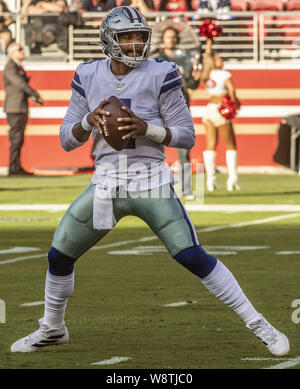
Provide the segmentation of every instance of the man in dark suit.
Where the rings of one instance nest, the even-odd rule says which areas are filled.
[[[14,42],[7,47],[7,53],[9,60],[5,66],[3,73],[3,82],[5,91],[4,110],[7,116],[7,121],[10,127],[9,133],[10,147],[9,175],[25,175],[30,174],[21,167],[20,160],[20,154],[24,139],[24,134],[28,118],[28,97],[37,104],[42,105],[43,101],[38,93],[28,85],[29,79],[21,65],[21,63],[25,58],[24,48],[19,44]]]

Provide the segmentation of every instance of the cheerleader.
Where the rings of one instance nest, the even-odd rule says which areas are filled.
[[[237,174],[237,156],[235,135],[231,121],[221,114],[219,110],[226,95],[228,96],[238,109],[240,104],[236,94],[234,85],[231,77],[231,73],[223,68],[223,61],[219,54],[212,51],[212,38],[207,38],[206,48],[203,63],[203,70],[202,79],[205,83],[206,89],[210,96],[209,102],[205,109],[202,120],[205,128],[206,142],[206,149],[203,154],[207,178],[207,189],[211,192],[217,188],[216,183],[216,170],[215,168],[216,150],[219,134],[223,138],[226,148],[226,162],[228,169],[227,191],[240,190]]]

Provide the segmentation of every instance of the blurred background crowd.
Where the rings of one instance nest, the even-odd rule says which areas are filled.
[[[97,30],[104,13],[119,5],[129,5],[137,8],[143,13],[154,28],[153,51],[157,50],[157,45],[162,44],[159,33],[162,29],[159,25],[167,19],[179,20],[188,24],[199,38],[199,25],[203,19],[210,17],[226,27],[221,39],[214,42],[216,45],[225,44],[232,46],[231,51],[227,53],[229,58],[233,59],[235,52],[238,60],[249,59],[249,51],[253,60],[259,60],[262,54],[259,42],[262,38],[271,38],[265,42],[265,56],[268,52],[273,58],[277,57],[282,45],[287,43],[298,47],[298,41],[293,38],[300,36],[300,17],[295,12],[300,11],[300,0],[0,0],[0,55],[5,56],[9,43],[15,40],[25,46],[26,54],[37,57],[52,52],[55,56],[67,61],[95,59],[89,57],[90,46],[94,45],[94,50],[100,52],[96,46]],[[263,21],[258,14],[262,11],[286,12],[285,16],[264,14]],[[184,32],[181,44],[193,44],[193,37]]]

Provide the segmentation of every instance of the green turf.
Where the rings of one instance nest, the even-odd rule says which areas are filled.
[[[240,175],[239,180],[243,189],[239,192],[228,193],[226,190],[226,175],[218,174],[217,179],[219,190],[213,193],[209,193],[205,192],[205,203],[212,204],[232,204],[236,203],[243,204],[259,204],[263,203],[268,204],[300,204],[300,192],[299,187],[300,177],[296,175],[286,175],[248,174]],[[39,203],[70,203],[77,194],[81,193],[91,181],[91,175],[86,174],[74,176],[48,177],[39,176],[29,177],[8,177],[0,176],[0,204],[11,203],[20,203],[24,204]]]
[[[88,252],[77,262],[75,272],[75,290],[68,303],[66,321],[70,334],[70,340],[67,345],[45,349],[33,354],[14,354],[9,351],[11,343],[37,329],[37,321],[43,314],[43,306],[19,307],[24,303],[43,300],[45,274],[47,267],[47,253],[55,229],[63,212],[54,213],[37,211],[0,211],[0,251],[17,246],[36,247],[39,251],[17,254],[0,254],[0,261],[17,257],[42,254],[41,257],[13,263],[0,265],[0,298],[6,302],[6,323],[0,323],[0,368],[10,369],[15,368],[125,369],[146,368],[198,369],[209,368],[247,369],[268,367],[281,361],[272,360],[243,360],[243,358],[268,358],[273,356],[245,327],[239,317],[206,291],[198,279],[175,262],[166,252],[159,241],[143,222],[133,217],[127,217],[93,249]],[[224,228],[229,224],[252,221],[289,213],[271,212],[216,213],[202,212],[192,212],[191,217],[198,231],[208,226],[225,226],[219,230],[208,232],[198,232],[199,239],[208,251],[219,250],[215,246],[266,246],[258,250],[238,251],[236,255],[217,255],[234,274],[248,297],[258,310],[289,337],[291,346],[290,358],[298,357],[300,345],[299,324],[293,323],[291,317],[294,310],[291,305],[293,300],[300,299],[299,284],[300,263],[299,254],[281,255],[275,254],[281,251],[299,251],[299,230],[300,216],[264,224],[235,228]],[[0,204],[36,204],[48,203],[69,204],[90,182],[90,175],[70,177],[0,178]],[[212,194],[205,194],[205,203],[226,204],[300,204],[300,176],[240,175],[243,191],[230,194],[225,191],[226,176],[219,175],[220,190]],[[109,359],[115,356],[132,358],[117,365],[93,366],[93,362]],[[137,249],[146,245],[152,246],[136,255],[111,254],[112,252]],[[181,301],[195,302],[181,307],[165,307],[164,305]],[[126,241],[130,241],[125,245],[101,249],[101,245]],[[149,241],[141,242],[143,237],[148,237]]]

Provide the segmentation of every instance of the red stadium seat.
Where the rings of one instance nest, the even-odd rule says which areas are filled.
[[[288,37],[299,37],[300,35],[300,15],[296,16],[292,15],[285,15],[283,16],[278,16],[276,19],[276,26],[277,28],[293,30],[291,31],[283,31],[284,35],[284,36],[289,38],[285,40],[291,41],[294,39]],[[289,23],[291,24],[285,23],[288,21],[294,21],[294,23]]]
[[[286,10],[289,11],[296,10],[300,10],[300,0],[288,0],[286,3]]]
[[[285,0],[249,0],[249,9],[252,11],[256,11],[259,17],[260,12],[267,11],[283,11],[284,9],[285,4]],[[275,18],[271,15],[264,15],[265,27],[270,27],[272,23],[270,24],[274,19]],[[265,30],[264,35],[265,36],[269,35]],[[253,32],[248,35],[253,36]],[[260,24],[260,20],[258,23]]]
[[[284,9],[285,1],[283,0],[249,0],[249,7],[251,11],[283,11]]]
[[[247,0],[231,0],[230,3],[232,11],[240,12],[241,11],[246,11],[248,9],[248,5],[249,1]]]
[[[265,26],[266,28],[272,24],[267,22],[272,22],[274,19],[275,18],[271,15],[264,15]],[[253,30],[252,32],[253,27],[252,25],[248,25],[247,27],[249,31],[248,35],[252,37],[253,37]],[[260,18],[258,21],[258,32],[260,29]],[[264,32],[264,36],[266,36],[268,35],[266,31]],[[258,33],[258,38],[259,40],[260,36]],[[257,13],[259,14],[260,12],[258,11]]]

